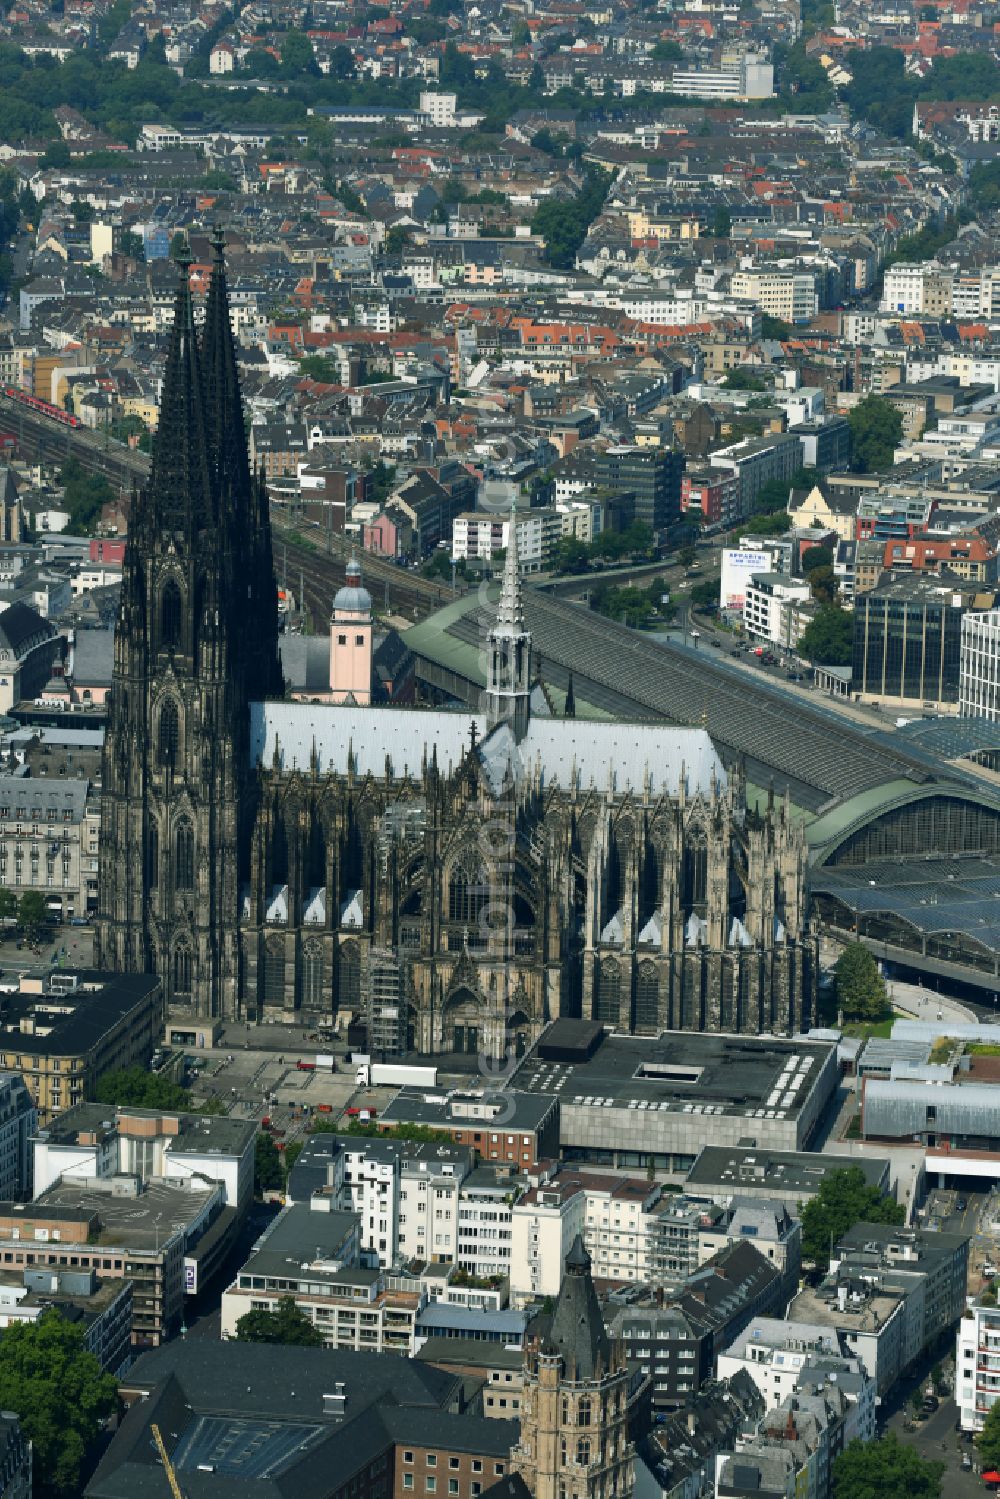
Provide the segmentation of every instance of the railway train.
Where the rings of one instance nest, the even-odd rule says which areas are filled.
[[[83,424],[80,418],[48,402],[33,396],[14,386],[4,385],[1,390],[6,397],[52,420],[73,428],[81,428]]]

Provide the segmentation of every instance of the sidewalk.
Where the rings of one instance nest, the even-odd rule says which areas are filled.
[[[891,980],[887,982],[887,994],[894,1009],[909,1018],[930,1022],[938,1020],[978,1024],[981,1018],[970,1008],[953,999],[920,985]]]

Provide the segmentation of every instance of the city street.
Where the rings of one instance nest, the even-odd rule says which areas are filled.
[[[941,1488],[944,1499],[964,1499],[968,1496],[984,1494],[982,1480],[974,1470],[979,1461],[975,1446],[964,1441],[956,1428],[959,1413],[953,1399],[942,1399],[938,1409],[927,1420],[915,1422],[915,1430],[907,1431],[903,1428],[912,1418],[904,1400],[885,1425],[904,1442],[916,1448],[923,1458],[944,1462],[946,1466]],[[963,1471],[961,1463],[963,1453],[971,1454],[974,1471]]]

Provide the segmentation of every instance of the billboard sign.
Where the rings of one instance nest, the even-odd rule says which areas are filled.
[[[720,588],[720,606],[722,610],[743,611],[747,586],[753,575],[770,571],[773,565],[771,554],[765,551],[743,549],[723,549]]]

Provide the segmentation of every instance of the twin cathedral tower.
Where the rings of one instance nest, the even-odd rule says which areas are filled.
[[[647,1035],[666,1028],[789,1033],[811,1023],[817,940],[807,914],[804,833],[787,805],[748,806],[741,768],[724,766],[705,730],[660,724],[616,724],[553,714],[550,698],[533,681],[513,524],[496,619],[484,630],[482,709],[372,706],[364,692],[338,702],[291,702],[284,699],[267,491],[249,468],[221,236],[216,232],[203,327],[196,329],[186,258],[182,258],[150,477],[131,505],[104,752],[96,967],[159,974],[174,1016],[324,1021],[362,1011],[390,976],[399,1051],[522,1051],[556,1015],[578,1015]]]
[[[253,806],[248,738],[250,701],[283,693],[278,648],[278,621],[266,487],[250,471],[228,302],[222,235],[213,237],[213,268],[201,336],[196,331],[189,281],[190,257],[179,257],[179,283],[148,488],[133,495],[115,640],[113,680],[102,773],[102,812],[96,964],[119,971],[155,971],[161,975],[171,1001],[190,1001],[206,1012],[235,1017],[239,1010],[238,896],[246,872]]]

